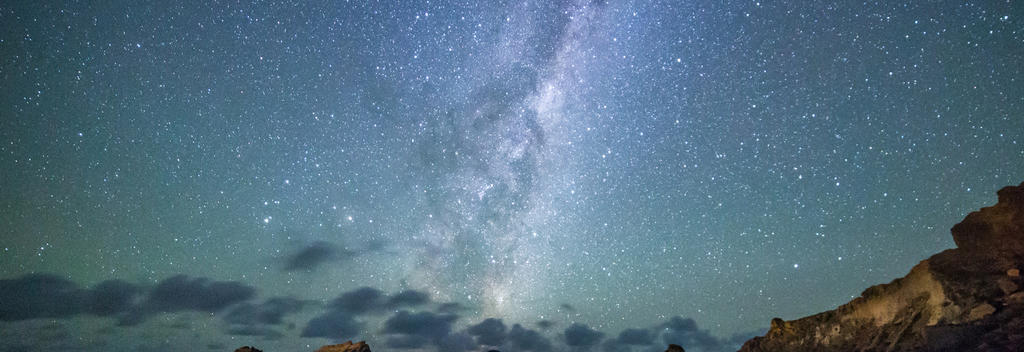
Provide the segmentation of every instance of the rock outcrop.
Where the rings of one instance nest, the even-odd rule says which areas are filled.
[[[319,348],[314,352],[372,352],[364,340],[357,343],[352,343],[352,341],[348,341],[344,343],[333,345],[326,345]],[[235,352],[262,352],[261,350],[248,346],[244,346],[235,350]]]
[[[352,341],[348,341],[341,344],[323,346],[315,352],[371,352],[368,346],[365,341],[361,341],[357,343],[352,343]]]
[[[740,352],[779,351],[1011,351],[1024,350],[1024,295],[1020,270],[1024,265],[1024,183],[998,190],[998,204],[970,214],[951,230],[957,248],[943,251],[918,264],[904,277],[886,284],[870,287],[854,300],[833,310],[791,321],[773,319],[767,335],[746,341]]]

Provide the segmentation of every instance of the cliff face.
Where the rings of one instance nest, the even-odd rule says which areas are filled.
[[[773,319],[769,333],[746,342],[740,351],[1007,351],[1024,350],[1024,293],[1019,269],[1024,265],[1024,183],[1018,186],[1005,187],[998,192],[998,204],[970,214],[951,230],[957,248],[941,252],[915,266],[906,276],[887,284],[870,287],[854,300],[833,310],[791,321]]]

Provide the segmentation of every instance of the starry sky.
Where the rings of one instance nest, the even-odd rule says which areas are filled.
[[[844,304],[867,287],[899,277],[929,255],[954,246],[948,229],[969,212],[994,203],[996,189],[1024,181],[1024,9],[1014,1],[942,2],[696,1],[359,1],[302,2],[6,1],[0,6],[0,301],[0,350],[55,348],[101,351],[186,345],[215,352],[252,344],[268,351],[311,350],[323,344],[366,339],[376,351],[449,351],[661,351],[670,342],[694,351],[727,351],[766,329],[771,318],[795,319]]]

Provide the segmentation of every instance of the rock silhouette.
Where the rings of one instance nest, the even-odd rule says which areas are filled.
[[[1022,283],[1019,271],[1024,265],[1024,183],[998,190],[998,204],[971,213],[951,230],[957,248],[943,251],[915,265],[905,277],[866,289],[860,297],[834,310],[791,321],[774,318],[767,335],[746,341],[740,352],[780,351],[1016,351],[1024,347],[1024,292],[1020,291]]]
[[[369,346],[363,341],[356,343],[352,343],[352,341],[348,341],[342,344],[330,345],[323,346],[315,351],[318,352],[371,352]]]
[[[685,351],[681,346],[674,344],[670,344],[665,352],[685,352]]]
[[[344,343],[333,345],[326,345],[319,348],[314,352],[372,352],[364,340],[354,344],[351,340]],[[261,352],[263,351],[250,346],[244,346],[235,350],[235,352]]]

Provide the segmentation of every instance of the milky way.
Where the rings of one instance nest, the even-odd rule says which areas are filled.
[[[55,349],[77,346],[98,351],[189,345],[217,352],[248,344],[289,351],[349,339],[368,339],[375,350],[662,351],[666,343],[681,343],[690,351],[726,351],[766,328],[772,317],[793,319],[836,307],[867,287],[901,276],[924,257],[953,246],[947,229],[971,211],[994,202],[994,190],[1024,181],[1024,38],[1016,2],[942,4],[884,3],[847,4],[763,2],[697,4],[674,1],[355,2],[227,4],[177,3],[88,4],[19,2],[0,6],[0,259],[0,302],[20,302],[0,308],[0,349]]]
[[[582,100],[576,92],[579,73],[571,63],[580,56],[579,41],[586,39],[591,21],[599,20],[601,6],[582,4],[559,9],[517,8],[500,29],[502,38],[479,67],[475,67],[467,74],[483,78],[471,81],[468,88],[456,86],[452,91],[466,93],[452,98],[451,110],[440,111],[422,122],[421,169],[413,171],[424,176],[424,184],[415,186],[416,191],[422,188],[425,207],[431,211],[422,233],[425,247],[417,277],[428,276],[438,271],[453,276],[428,284],[437,294],[461,292],[454,283],[464,284],[467,300],[476,294],[484,305],[484,315],[523,318],[531,315],[525,308],[550,288],[545,286],[545,273],[561,263],[554,259],[553,237],[572,235],[558,232],[551,224],[572,222],[572,217],[560,213],[566,208],[561,197],[577,177],[566,157],[572,148],[566,127],[587,110],[566,108],[565,100]],[[545,38],[535,39],[540,25],[564,29]]]

